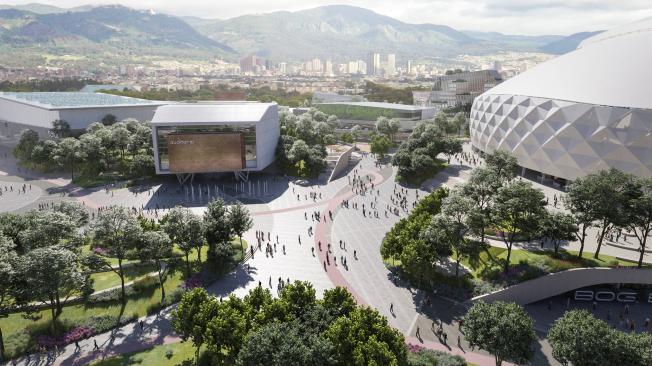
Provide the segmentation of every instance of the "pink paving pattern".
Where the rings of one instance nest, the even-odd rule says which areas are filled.
[[[441,351],[455,355],[459,355],[469,362],[479,366],[494,366],[496,363],[494,357],[469,351],[463,350],[453,345],[448,347],[440,343],[420,340],[414,337],[406,337],[406,343],[413,345],[417,345],[428,349]],[[503,362],[502,365],[507,366],[515,366],[517,365],[507,362]]]

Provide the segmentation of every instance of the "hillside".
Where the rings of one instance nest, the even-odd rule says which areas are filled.
[[[540,48],[541,52],[553,54],[557,54],[557,55],[566,53],[576,49],[579,44],[584,40],[598,34],[604,31],[595,31],[593,32],[582,32],[573,34],[556,41],[550,43],[545,45]]]

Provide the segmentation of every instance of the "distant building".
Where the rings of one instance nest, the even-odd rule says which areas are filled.
[[[86,85],[78,92],[87,93],[94,93],[100,90],[115,90],[119,91],[130,90],[135,90],[136,88],[131,85],[120,85],[100,84],[95,84],[91,85]]]
[[[375,102],[353,102],[343,101],[341,102],[334,102],[313,104],[314,107],[327,114],[334,115],[338,117],[342,125],[360,125],[370,127],[374,126],[377,119],[382,116],[389,118],[395,118],[399,120],[401,125],[401,130],[408,131],[415,127],[420,121],[433,118],[437,110],[434,108],[391,103]]]
[[[283,62],[282,62],[278,64],[278,70],[281,75],[286,75],[287,73],[287,63]]]
[[[366,98],[360,95],[343,95],[334,93],[314,92],[312,98],[312,104],[326,103],[341,102],[367,102]]]
[[[392,76],[396,74],[396,58],[395,54],[388,54],[387,58],[386,71],[386,76]]]
[[[142,121],[150,121],[158,106],[169,103],[98,93],[66,92],[6,92],[0,94],[0,138],[2,143],[6,145],[14,145],[18,140],[22,131],[26,129],[31,129],[37,132],[41,138],[49,138],[54,120],[62,120],[68,122],[72,131],[81,131],[94,122],[99,122],[108,114],[115,116],[117,120],[132,118]]]
[[[481,70],[483,71],[465,72],[439,76],[436,76],[432,91],[414,91],[413,96],[414,104],[419,106],[428,107],[433,107],[439,109],[454,107],[470,104],[473,102],[474,98],[502,82],[502,76],[495,70]]]
[[[240,60],[240,65],[241,73],[252,73],[256,72],[256,66],[260,66],[259,65],[260,62],[258,58],[255,54],[252,54],[245,57]]]
[[[380,65],[380,54],[371,52],[373,53],[368,53],[367,70],[367,75],[379,75],[381,70]]]

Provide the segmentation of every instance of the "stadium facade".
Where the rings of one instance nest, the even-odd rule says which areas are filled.
[[[5,92],[0,94],[0,143],[11,146],[18,142],[21,132],[26,129],[31,129],[37,132],[41,138],[48,138],[54,121],[59,120],[67,121],[72,131],[79,131],[84,129],[92,123],[101,121],[106,115],[111,114],[115,116],[117,120],[132,118],[142,121],[150,121],[153,117],[157,107],[166,103],[99,93],[73,92]]]
[[[652,49],[652,18],[599,34],[586,40],[574,51],[546,62],[487,91],[474,100],[470,118],[471,140],[473,147],[483,152],[489,152],[499,149],[510,151],[516,155],[522,168],[522,175],[533,175],[543,180],[551,180],[562,184],[594,172],[612,167],[643,177],[652,176]]]
[[[278,107],[275,103],[243,102],[210,102],[166,105],[158,108],[151,122],[156,173],[184,175],[198,173],[231,172],[246,172],[263,170],[274,161],[276,148],[280,134]]]

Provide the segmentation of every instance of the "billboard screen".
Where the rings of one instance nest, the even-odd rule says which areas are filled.
[[[194,173],[239,171],[245,167],[244,141],[243,133],[174,133],[167,136],[168,141],[169,165],[171,173]]]

